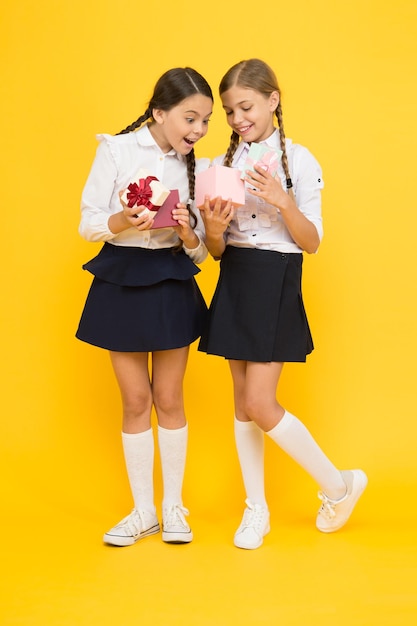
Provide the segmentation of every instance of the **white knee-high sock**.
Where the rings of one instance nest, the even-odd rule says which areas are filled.
[[[338,499],[344,496],[346,492],[346,485],[344,482],[339,470],[333,465],[317,444],[308,430],[296,417],[286,411],[282,419],[276,426],[266,433],[272,440],[288,454],[312,476],[329,498]]]
[[[122,432],[122,438],[125,461],[130,485],[135,507],[138,510],[143,510],[155,513],[153,481],[154,455],[154,440],[152,428],[144,432],[132,434]]]
[[[265,492],[264,487],[264,433],[253,421],[247,422],[238,421],[235,416],[234,425],[235,441],[244,484],[247,497],[252,503],[266,506]]]
[[[163,482],[163,508],[167,508],[174,504],[178,504],[182,506],[182,490],[185,467],[188,437],[188,423],[185,426],[178,429],[166,429],[158,425],[158,434],[161,462]]]

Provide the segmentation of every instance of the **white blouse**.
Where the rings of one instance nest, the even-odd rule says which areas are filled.
[[[225,234],[226,244],[241,247],[247,247],[278,251],[285,253],[298,253],[302,252],[301,248],[294,242],[277,208],[246,192],[245,199],[245,205],[237,209],[236,213]],[[293,144],[290,139],[286,139],[286,149],[297,207],[316,228],[321,241],[323,233],[321,210],[321,190],[324,186],[323,181],[321,167],[311,153],[304,147],[298,144]],[[241,141],[234,155],[232,166],[241,169],[245,161],[249,148],[249,144]],[[263,143],[280,150],[278,129]],[[281,163],[277,174],[286,190],[286,177]],[[224,155],[214,158],[213,164],[223,164]]]
[[[119,197],[119,191],[126,188],[134,178],[140,168],[146,169],[155,176],[169,189],[178,189],[181,202],[186,203],[189,198],[186,158],[172,150],[167,153],[162,152],[149,131],[148,125],[144,125],[137,131],[121,135],[100,134],[96,136],[100,142],[88,177],[82,193],[79,231],[82,237],[91,242],[106,241],[117,246],[133,246],[154,249],[174,247],[180,241],[174,228],[155,229],[140,231],[133,227],[115,235],[108,227],[109,216],[118,212],[122,209]],[[196,249],[189,249],[184,246],[184,250],[194,262],[200,263],[207,257],[207,250],[204,241],[204,227],[198,209],[193,205],[193,209],[198,221],[195,230],[200,242]],[[209,159],[196,159],[196,173],[209,167]]]

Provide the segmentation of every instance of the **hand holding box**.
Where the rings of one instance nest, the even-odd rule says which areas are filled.
[[[212,198],[220,197],[226,201],[230,198],[234,207],[245,205],[245,189],[244,184],[240,177],[240,171],[236,169],[219,165],[215,165],[201,172],[196,175],[195,196],[196,206],[199,208],[203,206],[206,194]]]

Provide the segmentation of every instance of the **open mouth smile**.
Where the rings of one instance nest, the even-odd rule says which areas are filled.
[[[253,124],[249,124],[251,125],[244,126],[237,128],[236,127],[236,132],[241,135],[247,134],[249,131],[253,126]]]

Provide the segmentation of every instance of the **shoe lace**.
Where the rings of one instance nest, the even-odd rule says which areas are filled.
[[[324,514],[328,519],[332,519],[336,516],[335,505],[337,504],[322,492],[318,492],[318,498],[321,500],[322,504],[320,508],[319,513]]]
[[[333,500],[328,497],[324,492],[319,492],[318,497],[322,502],[319,512],[325,515],[329,519],[333,519],[336,515],[336,506],[341,503],[345,501],[348,497],[348,492],[341,498],[337,500]]]
[[[144,514],[142,510],[133,509],[132,513],[127,517],[126,522],[127,527],[130,533],[134,536],[139,535],[142,529],[145,528],[145,523]]]
[[[246,500],[246,509],[245,509],[241,525],[241,530],[244,530],[246,528],[253,528],[257,530],[261,529],[264,521],[264,507],[258,504],[253,504],[250,500]]]
[[[174,504],[169,506],[167,510],[165,511],[164,520],[165,525],[169,526],[173,526],[180,525],[186,527],[188,526],[184,516],[189,514],[189,512],[183,505]]]

